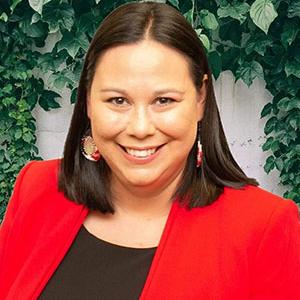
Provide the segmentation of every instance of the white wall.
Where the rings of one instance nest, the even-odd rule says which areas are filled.
[[[235,83],[233,75],[229,72],[223,72],[215,84],[215,90],[220,112],[228,142],[231,150],[235,158],[247,175],[256,178],[262,187],[272,192],[280,195],[284,192],[284,188],[278,185],[279,179],[278,172],[273,171],[268,175],[264,172],[263,167],[267,154],[262,151],[261,147],[266,139],[263,130],[266,119],[260,120],[260,113],[264,105],[272,99],[271,95],[265,88],[265,82],[261,80],[255,80],[250,89],[240,80]],[[44,112],[39,106],[35,109],[34,113],[37,123],[37,145],[40,151],[40,155],[45,159],[50,159],[62,156],[64,142],[68,129],[73,107],[70,103],[70,94],[66,91],[63,96],[59,101],[63,107],[49,112]]]

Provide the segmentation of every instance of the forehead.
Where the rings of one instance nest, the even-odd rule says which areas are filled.
[[[153,81],[153,83],[160,81],[167,81],[176,84],[184,84],[188,81],[191,81],[188,59],[178,51],[172,48],[151,40],[145,40],[135,44],[123,45],[108,49],[101,56],[96,66],[94,80],[96,77],[98,84],[109,84],[116,81],[127,84],[140,82]]]

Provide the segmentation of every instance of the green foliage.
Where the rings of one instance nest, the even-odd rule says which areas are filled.
[[[271,0],[256,0],[252,5],[250,11],[250,16],[254,23],[262,30],[267,34],[269,27],[274,20],[278,15],[275,9]]]
[[[128,1],[122,0],[111,1],[107,0],[1,0],[0,5],[0,78],[1,85],[0,100],[0,220],[5,209],[16,175],[24,164],[29,160],[38,158],[38,150],[35,145],[36,140],[35,123],[32,111],[37,104],[47,111],[61,107],[58,100],[64,87],[71,91],[71,102],[75,103],[77,86],[85,53],[96,29],[106,15],[116,7]],[[300,148],[299,142],[300,114],[300,75],[299,32],[300,4],[299,0],[282,0],[278,1],[264,0],[246,1],[232,0],[196,1],[163,0],[158,2],[167,2],[180,10],[195,29],[206,49],[214,76],[218,78],[221,71],[230,70],[237,80],[241,78],[249,87],[256,78],[264,78],[267,84],[267,88],[274,96],[272,101],[265,106],[261,113],[261,118],[266,118],[265,133],[267,138],[262,150],[270,152],[264,168],[267,173],[276,168],[280,173],[281,182],[288,188],[284,196],[300,202],[300,176],[299,172]],[[47,38],[53,40],[53,48],[44,47]]]
[[[230,70],[237,80],[241,78],[249,87],[257,77],[266,80],[266,87],[273,96],[272,102],[266,104],[261,113],[261,118],[267,118],[264,130],[267,138],[263,146],[263,151],[268,151],[269,155],[265,163],[264,169],[267,174],[276,168],[280,174],[280,181],[287,189],[284,196],[300,203],[300,78],[300,37],[299,33],[300,1],[273,1],[269,0],[239,1],[216,0],[206,2],[194,1],[195,11],[194,16],[201,18],[201,12],[206,11],[215,16],[219,27],[214,29],[203,22],[195,23],[202,27],[201,33],[207,36],[210,43],[207,49],[210,65],[216,79],[223,70]]]

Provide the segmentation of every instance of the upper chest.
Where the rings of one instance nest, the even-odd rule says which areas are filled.
[[[100,239],[117,245],[135,248],[144,248],[157,247],[158,245],[167,221],[167,216],[162,217],[150,220],[141,218],[117,217],[110,215],[106,216],[98,212],[90,212],[87,216],[83,224],[84,226],[91,234]]]

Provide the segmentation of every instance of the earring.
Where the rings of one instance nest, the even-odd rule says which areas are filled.
[[[202,150],[202,145],[200,141],[200,123],[198,123],[197,138],[197,161],[196,165],[198,169],[199,168],[201,164],[202,160],[203,153]]]
[[[85,158],[91,161],[95,161],[94,162],[98,161],[101,157],[100,153],[93,139],[90,135],[86,135],[88,136],[84,136],[81,140],[81,151]]]
[[[197,145],[197,168],[199,168],[201,164],[202,160],[202,154],[203,156],[202,150],[202,146],[199,139],[198,138]]]

